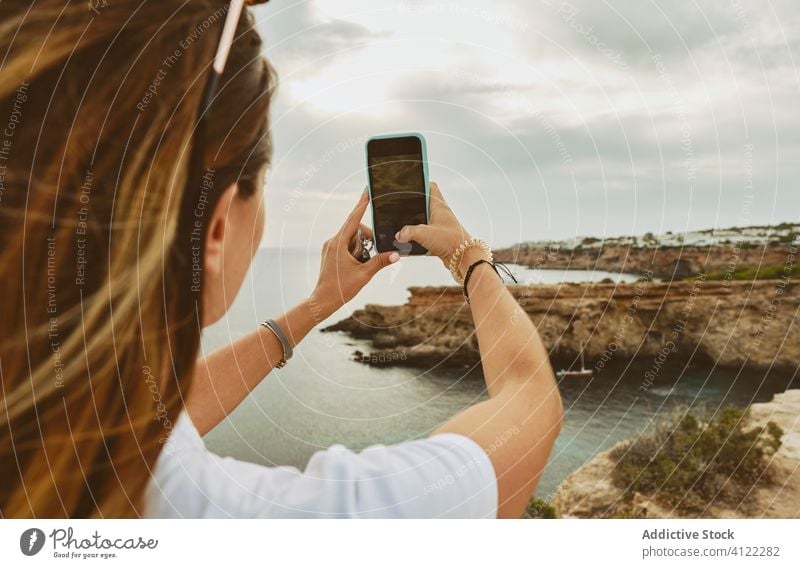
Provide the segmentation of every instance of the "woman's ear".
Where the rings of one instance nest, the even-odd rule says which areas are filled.
[[[226,234],[235,220],[231,214],[231,205],[238,192],[238,185],[234,182],[224,190],[217,203],[208,222],[204,255],[205,264],[204,269],[204,282],[207,288],[216,289],[223,275],[223,258]]]

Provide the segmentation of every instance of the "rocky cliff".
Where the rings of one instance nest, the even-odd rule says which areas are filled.
[[[714,362],[719,366],[794,371],[800,358],[800,288],[790,279],[750,281],[708,281],[698,277],[693,280],[667,283],[645,280],[627,284],[511,285],[509,289],[536,325],[556,365],[571,365],[583,349],[587,364],[599,372],[607,365],[634,360],[644,361],[651,366],[650,378],[655,377],[666,364],[689,361]],[[469,309],[457,287],[410,288],[411,299],[403,306],[368,305],[348,318],[329,327],[324,331],[342,331],[371,342],[374,352],[356,356],[373,365],[448,366],[471,366],[479,363],[479,352]]]
[[[500,261],[514,263],[536,268],[554,269],[599,270],[640,274],[650,273],[656,277],[673,279],[693,276],[700,273],[731,272],[740,267],[775,266],[784,263],[791,253],[789,243],[775,242],[761,245],[719,244],[704,246],[637,247],[619,244],[566,248],[556,243],[549,246],[522,245],[495,251],[495,258]]]
[[[754,426],[764,426],[769,420],[774,422],[784,430],[781,446],[772,458],[770,466],[774,474],[771,483],[757,485],[737,507],[713,503],[703,513],[703,517],[716,518],[800,518],[800,390],[789,390],[775,396],[770,403],[758,403],[751,406],[751,418]],[[638,494],[633,497],[632,509],[629,509],[621,491],[611,482],[611,475],[615,465],[613,448],[597,455],[567,477],[557,489],[552,503],[559,517],[602,518],[618,516],[621,508],[626,507],[625,515],[649,518],[668,518],[681,517],[681,513]]]

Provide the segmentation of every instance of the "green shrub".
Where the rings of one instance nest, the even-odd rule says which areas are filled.
[[[637,492],[653,497],[658,501],[685,511],[703,511],[710,502],[719,500],[734,502],[744,497],[757,482],[768,482],[772,476],[768,466],[769,458],[780,446],[783,432],[777,424],[769,422],[766,427],[750,427],[749,409],[727,408],[702,421],[685,411],[677,412],[654,430],[616,448],[612,454],[617,463],[612,474],[613,483],[630,498]]]
[[[800,276],[800,264],[796,263],[787,265],[781,264],[756,267],[744,267],[738,268],[731,272],[721,271],[708,273],[705,280],[742,280],[747,281],[767,279],[777,279],[787,277],[791,278],[796,276]],[[694,276],[686,278],[687,280],[695,278]]]
[[[556,519],[556,513],[554,507],[542,499],[532,498],[528,504],[522,518],[527,519]]]

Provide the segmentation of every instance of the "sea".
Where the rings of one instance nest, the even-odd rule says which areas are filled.
[[[317,327],[297,347],[287,367],[273,370],[230,416],[204,437],[207,445],[214,453],[270,466],[286,465],[303,468],[314,453],[339,444],[356,451],[375,444],[391,444],[425,437],[450,417],[487,398],[481,370],[406,368],[374,368],[351,359],[354,351],[370,352],[368,342],[353,339],[343,333],[320,332]],[[622,440],[644,433],[677,409],[691,407],[700,412],[711,412],[726,405],[743,406],[769,400],[788,386],[786,377],[707,367],[682,367],[660,374],[658,383],[642,392],[643,366],[621,364],[618,368],[608,367],[595,379],[565,379],[559,382],[565,409],[565,423],[537,489],[537,497],[549,501],[563,479],[595,455]],[[277,316],[309,295],[316,281],[320,260],[319,252],[293,248],[262,249],[258,252],[238,296],[224,318],[204,331],[202,346],[206,354],[255,329],[266,318]],[[400,305],[408,299],[410,286],[452,284],[451,276],[438,259],[430,257],[408,257],[380,272],[357,297],[319,327],[336,322],[367,304]],[[597,271],[563,270],[537,270],[511,265],[520,283],[549,284],[610,279],[620,282],[637,280],[635,275]]]

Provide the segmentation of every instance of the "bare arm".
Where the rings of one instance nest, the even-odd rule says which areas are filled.
[[[192,386],[186,405],[192,421],[202,436],[209,432],[239,405],[244,399],[272,370],[283,357],[283,348],[277,337],[268,328],[260,327],[228,345],[218,349],[205,358],[198,361]],[[299,304],[275,320],[293,344],[299,343],[320,320],[316,304],[310,299]]]
[[[520,517],[537,484],[561,427],[563,412],[561,400],[545,348],[534,325],[489,265],[481,264],[473,272],[468,289],[489,399],[466,410],[443,424],[435,433],[451,432],[468,436],[484,448],[494,467],[499,491],[498,517]],[[403,228],[399,240],[417,240],[447,263],[454,249],[469,236],[446,205],[437,186],[431,185],[431,225]],[[461,263],[461,274],[484,254],[478,249],[468,249]]]
[[[489,265],[479,265],[470,279],[468,292],[489,396],[489,400],[469,408],[440,427],[438,432],[455,432],[471,437],[489,453],[498,480],[499,498],[498,516],[519,518],[535,489],[561,427],[563,407],[546,351],[534,325]]]
[[[233,343],[217,350],[197,363],[192,386],[186,402],[186,408],[200,435],[205,435],[237,407],[244,399],[271,371],[283,356],[283,348],[276,336],[268,329],[260,327]],[[362,265],[351,254],[358,228],[369,235],[371,231],[360,223],[368,204],[367,194],[363,192],[358,203],[339,231],[324,244],[318,282],[310,297],[275,320],[292,344],[296,345],[315,327],[356,295],[365,284],[382,268],[399,259],[396,253],[381,253]]]

